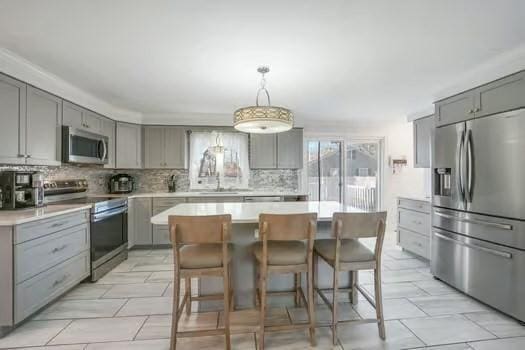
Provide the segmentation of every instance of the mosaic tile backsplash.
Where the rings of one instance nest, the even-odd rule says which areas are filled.
[[[65,164],[59,167],[35,166],[16,166],[0,165],[0,171],[12,170],[23,171],[38,171],[43,173],[46,179],[75,179],[84,178],[88,180],[89,186],[89,193],[107,193],[109,179],[113,174],[124,173],[129,174],[135,178],[137,188],[136,192],[148,193],[153,192],[168,192],[167,180],[170,175],[177,175],[177,191],[190,191],[188,170],[166,169],[105,169],[101,166],[89,165],[90,166]],[[281,170],[250,170],[250,188],[256,191],[287,192],[296,192],[299,188],[299,170],[285,169]]]

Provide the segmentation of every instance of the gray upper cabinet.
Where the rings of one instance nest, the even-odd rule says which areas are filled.
[[[187,140],[185,128],[181,127],[153,126],[146,126],[144,129],[144,160],[145,168],[175,168],[182,169],[187,168]]]
[[[255,169],[273,169],[277,168],[277,138],[276,134],[250,134],[250,168]]]
[[[27,91],[26,128],[26,163],[36,165],[61,165],[61,136],[62,114],[62,100],[58,97],[28,85]]]
[[[504,111],[525,107],[525,71],[523,71],[518,73],[490,83],[476,89],[476,117],[480,117]]]
[[[75,104],[68,101],[63,101],[63,124],[65,125],[95,133],[102,133],[103,125],[103,117],[95,113]]]
[[[435,102],[435,125],[438,127],[484,116],[519,108],[525,107],[525,71],[521,71],[517,73],[497,80],[457,95]]]
[[[434,120],[433,116],[434,115],[415,120],[413,123],[414,157],[414,168],[430,168],[431,150],[431,145],[432,131],[434,127]]]
[[[464,93],[436,102],[435,107],[435,123],[437,127],[445,125],[459,122],[474,118],[475,104],[475,96],[474,92],[471,91]]]
[[[116,168],[132,169],[141,168],[142,166],[142,129],[140,125],[120,122],[117,122],[116,127]]]
[[[295,128],[287,132],[275,134],[250,134],[250,168],[255,169],[299,169],[303,167],[303,129]]]
[[[26,84],[2,74],[0,74],[0,140],[2,140],[2,147],[0,147],[0,163],[9,164],[25,164],[25,129],[26,103]]]
[[[116,164],[116,122],[108,118],[102,118],[101,123],[101,133],[109,138],[108,141],[108,163],[104,165],[104,168],[111,168],[109,169],[115,168]]]
[[[301,169],[303,166],[303,129],[295,128],[287,132],[277,134],[277,167],[281,169]]]

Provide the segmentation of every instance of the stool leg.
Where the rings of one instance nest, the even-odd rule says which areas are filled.
[[[313,278],[313,271],[314,267],[311,259],[308,265],[307,279],[308,289],[308,309],[310,328],[309,327],[310,335],[310,341],[312,346],[316,346],[316,340],[315,329],[316,325],[315,312],[314,289]]]
[[[172,319],[171,339],[170,350],[176,350],[177,335],[178,327],[178,319],[180,292],[180,279],[178,267],[175,267],[173,287],[173,296]]]
[[[254,264],[254,289],[253,293],[254,299],[254,303],[255,307],[258,307],[259,305],[259,297],[258,295],[260,287],[260,281],[259,264],[256,260]]]
[[[259,340],[258,338],[259,345],[258,350],[264,350],[265,325],[266,300],[266,284],[267,282],[266,269],[264,266],[260,266],[260,300],[260,317],[259,324],[260,328],[259,333]]]
[[[332,339],[333,345],[336,345],[337,341],[337,334],[338,312],[338,282],[339,272],[336,266],[334,266],[333,273],[333,298],[332,305],[333,303],[332,322],[332,332],[333,330]]]
[[[228,264],[223,267],[223,282],[224,286],[223,290],[224,306],[224,316],[225,338],[225,350],[231,350],[230,325],[230,292],[229,294],[230,288],[230,276],[229,278],[230,273],[229,269]]]
[[[374,270],[374,280],[375,296],[376,312],[376,316],[378,320],[378,324],[379,334],[380,338],[384,340],[386,338],[383,312],[382,297],[381,277],[381,273],[380,266]]]
[[[190,316],[191,312],[191,306],[192,302],[191,297],[191,278],[187,277],[186,279],[185,277],[185,293],[187,296],[188,300],[186,306],[186,315],[189,316]]]
[[[312,269],[313,277],[314,299],[314,305],[316,305],[318,299],[316,291],[317,291],[318,285],[318,267],[319,257],[314,250],[313,255],[313,271]]]
[[[350,274],[351,281],[351,285],[350,300],[352,305],[356,305],[358,302],[358,291],[356,287],[358,284],[358,271],[351,271]]]
[[[294,278],[295,298],[295,306],[298,307],[301,305],[300,286],[301,288],[301,274],[300,272],[294,274]]]
[[[232,263],[229,263],[229,285],[230,307],[230,311],[234,311],[235,310],[234,295],[233,273],[233,267]]]

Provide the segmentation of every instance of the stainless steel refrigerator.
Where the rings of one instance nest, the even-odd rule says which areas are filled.
[[[436,128],[433,146],[433,193],[431,269],[434,276],[479,300],[525,322],[525,108]]]

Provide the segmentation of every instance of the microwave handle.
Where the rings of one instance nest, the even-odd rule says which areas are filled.
[[[101,140],[103,147],[103,153],[101,157],[101,161],[104,161],[106,159],[107,153],[107,146],[105,140]]]

